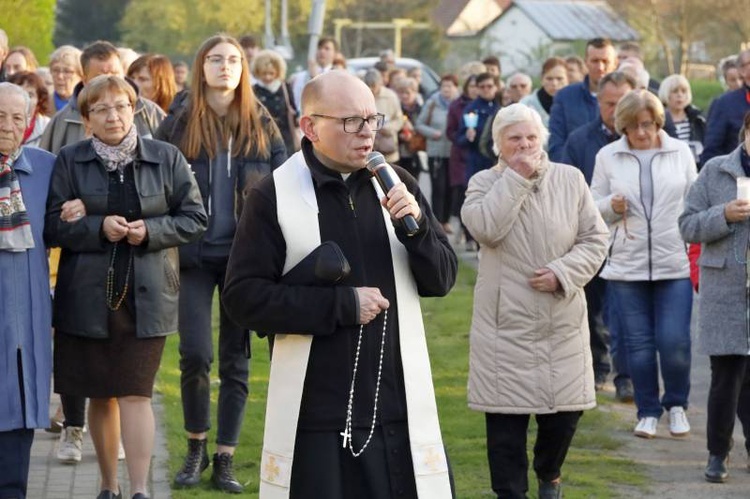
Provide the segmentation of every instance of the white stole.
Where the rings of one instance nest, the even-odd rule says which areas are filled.
[[[400,343],[406,393],[409,437],[419,499],[451,499],[451,495],[446,458],[440,430],[425,336],[416,284],[409,268],[407,250],[397,239],[388,212],[382,209],[390,243],[398,307]],[[268,390],[263,449],[260,470],[260,499],[288,499],[300,406],[312,339],[312,335],[296,334],[276,334]],[[301,152],[297,152],[286,162],[273,172],[277,205],[277,218],[286,243],[287,253],[283,272],[286,273],[321,243],[317,202],[310,171]]]

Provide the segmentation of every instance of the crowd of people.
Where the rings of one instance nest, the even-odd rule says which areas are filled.
[[[745,298],[750,288],[750,49],[720,63],[727,90],[713,101],[706,116],[693,104],[689,80],[672,74],[659,83],[647,73],[638,44],[589,39],[582,56],[551,57],[542,62],[537,80],[519,70],[503,81],[501,59],[492,55],[440,76],[438,91],[426,93],[420,68],[401,69],[389,49],[363,75],[350,72],[334,38],[322,37],[307,69],[288,76],[286,61],[274,50],[261,50],[253,36],[216,35],[202,42],[191,65],[156,53],[140,54],[104,41],[56,48],[44,69],[28,47],[12,47],[0,29],[0,288],[3,292],[0,390],[9,402],[0,411],[0,497],[26,498],[30,449],[36,427],[60,433],[56,456],[62,463],[79,463],[85,426],[89,428],[101,474],[100,499],[122,498],[117,459],[126,460],[132,498],[146,499],[155,424],[150,401],[167,334],[179,334],[181,395],[186,447],[174,486],[195,487],[209,465],[214,488],[236,494],[244,490],[233,469],[247,402],[251,332],[268,337],[272,358],[260,470],[261,498],[455,497],[452,472],[437,414],[419,297],[447,295],[458,272],[455,244],[480,253],[470,336],[468,405],[485,415],[487,451],[492,490],[500,498],[525,498],[528,491],[527,431],[531,414],[538,424],[532,460],[540,498],[562,498],[562,468],[583,411],[595,407],[595,394],[612,380],[618,401],[636,404],[634,436],[653,439],[664,413],[672,437],[689,435],[692,303],[698,292],[699,352],[711,356],[706,481],[725,482],[736,414],[750,436],[750,306]],[[217,429],[210,443],[214,295],[219,292]],[[60,394],[61,408],[49,419],[50,390]],[[429,173],[430,200],[419,189],[421,173]]]

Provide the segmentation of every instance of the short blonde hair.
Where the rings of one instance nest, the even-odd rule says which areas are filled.
[[[134,88],[124,78],[117,76],[104,74],[91,79],[83,88],[78,97],[78,106],[82,117],[88,119],[91,106],[100,100],[106,92],[126,94],[134,111],[137,97]]]
[[[665,121],[665,114],[663,105],[657,97],[647,90],[640,89],[631,91],[620,100],[615,111],[615,125],[616,131],[620,134],[625,134],[626,129],[637,124],[637,114],[645,109],[650,112],[655,123],[659,129],[663,128]]]
[[[286,77],[287,65],[283,58],[276,52],[272,50],[265,49],[258,52],[253,59],[251,67],[251,72],[254,77],[258,78],[259,72],[269,67],[273,68],[278,74],[277,78],[283,81]]]
[[[668,100],[671,93],[679,88],[684,88],[687,92],[687,105],[692,104],[692,93],[690,83],[683,75],[678,74],[674,74],[665,78],[662,82],[659,87],[658,95],[661,101],[664,105],[668,105]]]
[[[500,144],[506,129],[513,125],[521,123],[530,123],[536,127],[542,144],[546,144],[550,133],[544,125],[540,115],[537,111],[523,104],[515,103],[500,109],[497,113],[492,124],[492,136],[496,153],[500,148]]]
[[[52,52],[50,56],[49,66],[50,70],[54,64],[63,64],[72,67],[76,74],[81,78],[83,77],[83,72],[80,59],[81,55],[81,50],[71,45],[62,45]]]

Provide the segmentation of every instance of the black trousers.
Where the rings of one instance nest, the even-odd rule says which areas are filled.
[[[430,157],[429,162],[430,176],[431,180],[432,196],[431,204],[434,215],[440,223],[446,223],[450,220],[452,205],[451,197],[452,193],[449,183],[448,166],[449,168],[449,158],[443,157]]]
[[[417,494],[410,449],[407,422],[386,424],[376,427],[372,439],[363,453],[357,458],[353,457],[348,447],[343,449],[341,435],[335,431],[311,431],[299,430],[296,437],[294,464],[291,478],[290,499],[392,499],[417,499]],[[370,429],[353,428],[353,447],[357,452],[367,439]],[[451,489],[455,498],[455,489],[451,473]]]
[[[19,429],[8,431],[0,432],[0,499],[25,499],[27,490],[31,448],[34,436],[34,429]]]
[[[528,485],[527,433],[530,415],[526,414],[500,414],[486,413],[487,448],[492,488],[500,499],[525,499]],[[547,482],[555,480],[561,476],[561,469],[577,427],[582,411],[535,415],[538,428],[534,451],[533,467],[538,479]]]
[[[707,421],[707,446],[710,454],[724,456],[731,450],[735,419],[735,414],[739,417],[745,438],[745,447],[750,453],[750,357],[738,355],[710,356],[711,374],[711,382],[708,400]]]
[[[210,372],[214,357],[213,347],[212,320],[213,298],[217,287],[220,294],[223,289],[227,261],[212,263],[204,261],[200,268],[181,269],[181,281],[179,301],[179,344],[181,379],[181,394],[186,432],[198,433],[207,432],[211,428],[210,405]],[[219,336],[218,340],[219,376],[220,381],[217,408],[217,445],[237,446],[243,422],[248,392],[249,360],[245,342],[246,332],[229,318],[220,300],[219,307]]]

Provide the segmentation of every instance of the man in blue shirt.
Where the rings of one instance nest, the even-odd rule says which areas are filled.
[[[616,302],[607,299],[606,281],[596,275],[584,288],[588,305],[588,318],[596,388],[601,389],[611,368],[608,355],[611,355],[616,373],[614,380],[617,399],[624,402],[633,401],[633,390],[621,330],[618,323],[619,316],[615,310]],[[597,94],[599,113],[595,119],[573,131],[569,136],[563,148],[561,162],[575,166],[583,172],[587,185],[591,183],[597,154],[601,148],[619,138],[615,128],[615,111],[618,103],[624,95],[636,88],[636,81],[630,76],[620,71],[606,74],[600,81]],[[605,324],[609,327],[609,342]]]
[[[705,164],[710,159],[716,156],[728,154],[736,148],[738,144],[739,131],[742,127],[744,115],[750,110],[750,49],[741,52],[737,58],[737,66],[744,82],[743,86],[736,90],[727,92],[719,97],[712,103],[709,112],[704,143],[704,150],[701,156],[701,164]]]
[[[617,63],[616,52],[611,40],[603,38],[595,38],[587,42],[585,56],[585,62],[589,73],[582,82],[570,85],[560,90],[555,96],[554,101],[550,114],[549,129],[550,133],[549,146],[549,156],[552,161],[560,161],[563,147],[570,133],[577,128],[595,119],[598,114],[598,106],[596,94],[600,80],[607,74],[615,70]]]

